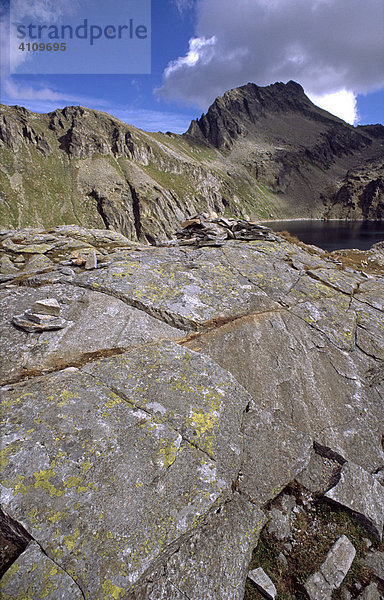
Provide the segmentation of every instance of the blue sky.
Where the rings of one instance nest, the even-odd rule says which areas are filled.
[[[206,111],[212,100],[226,90],[252,81],[260,85],[293,79],[299,82],[313,101],[354,124],[384,123],[384,0],[244,0],[148,0],[152,14],[148,26],[148,39],[151,43],[151,69],[149,74],[131,73],[135,68],[140,70],[144,44],[114,46],[116,67],[128,70],[128,74],[86,74],[101,67],[103,54],[88,54],[92,59],[89,65],[79,49],[70,67],[74,73],[82,64],[83,74],[32,75],[10,74],[7,31],[9,0],[2,12],[2,71],[1,102],[12,105],[17,104],[37,112],[47,112],[69,105],[79,104],[110,113],[127,122],[143,129],[181,132],[186,130],[191,120]],[[105,25],[116,22],[113,0],[10,0],[13,14],[26,14],[27,22],[58,24],[86,15],[89,21]],[[127,22],[135,3],[143,5],[146,0],[119,0],[123,22]],[[104,54],[111,53],[112,43],[100,40],[98,48],[108,48]],[[33,60],[48,61],[52,58],[35,53]],[[19,53],[21,63],[26,60],[26,53]],[[145,21],[145,15],[137,17],[136,22]]]

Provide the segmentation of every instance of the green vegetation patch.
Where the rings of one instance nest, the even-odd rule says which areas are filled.
[[[249,568],[251,570],[261,567],[272,580],[278,592],[277,600],[302,600],[307,599],[303,586],[308,577],[319,569],[332,545],[344,534],[348,537],[356,550],[356,556],[349,571],[340,588],[333,593],[333,600],[343,600],[343,589],[347,589],[354,599],[359,593],[354,584],[358,582],[362,588],[372,582],[372,571],[363,564],[362,560],[367,551],[366,540],[370,540],[373,548],[383,551],[384,543],[379,544],[369,532],[346,511],[321,501],[314,501],[307,505],[305,512],[300,511],[293,522],[292,532],[288,538],[279,541],[273,534],[268,532],[268,524],[263,528],[258,544],[253,553]],[[251,581],[247,578],[244,600],[262,600],[262,596]],[[302,507],[307,493],[297,486],[290,486],[281,493],[295,494],[297,504]],[[278,559],[280,553],[284,554],[288,565]],[[279,497],[269,508],[275,507],[279,508]],[[285,546],[289,542],[293,548],[288,551]]]

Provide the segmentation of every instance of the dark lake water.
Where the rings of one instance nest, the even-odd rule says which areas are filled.
[[[375,243],[384,240],[384,222],[371,222],[336,220],[327,221],[313,220],[293,220],[289,221],[276,221],[262,223],[276,231],[281,231],[285,230],[307,244],[312,244],[329,251],[340,249],[355,248],[363,250],[369,249]]]

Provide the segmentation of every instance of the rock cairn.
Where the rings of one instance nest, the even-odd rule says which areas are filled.
[[[213,212],[203,212],[192,217],[182,223],[182,229],[176,232],[177,244],[182,245],[211,246],[222,246],[226,240],[234,239],[241,240],[257,240],[261,239],[272,240],[277,240],[270,229],[266,227],[250,221],[223,217],[218,217],[217,213]]]
[[[60,317],[60,306],[56,299],[52,298],[40,300],[33,303],[32,307],[21,314],[13,317],[12,322],[14,325],[28,332],[40,332],[50,330],[56,330],[64,328],[68,323],[64,318]]]

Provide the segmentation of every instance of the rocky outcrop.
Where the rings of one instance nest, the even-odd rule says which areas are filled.
[[[290,82],[285,85],[278,83],[264,88],[251,84],[229,91],[215,101],[206,114],[192,123],[185,135],[149,133],[128,125],[109,115],[82,107],[69,107],[44,115],[33,113],[21,107],[0,106],[0,158],[2,169],[0,184],[0,223],[8,227],[36,226],[51,227],[60,224],[75,224],[91,228],[105,228],[120,232],[132,240],[151,243],[169,238],[185,219],[199,212],[217,212],[219,216],[256,220],[297,217],[382,219],[383,211],[382,167],[384,152],[384,128],[380,125],[355,128],[313,105],[298,84]]]
[[[363,593],[372,580],[380,591],[379,568],[364,565],[384,551],[381,542],[384,451],[382,444],[383,405],[382,250],[380,244],[365,254],[365,268],[312,247],[294,244],[277,235],[249,241],[226,238],[221,246],[148,246],[132,242],[115,232],[61,226],[50,230],[1,231],[1,248],[12,267],[1,276],[3,415],[1,542],[6,556],[0,594],[7,600],[29,593],[35,598],[102,598],[106,600],[219,600],[251,600],[259,592],[247,574],[264,571],[264,594],[284,594],[293,600],[313,574],[325,563],[327,586]],[[28,332],[11,319],[27,310],[67,321],[62,329]],[[325,558],[337,540],[347,537],[357,553],[344,584],[348,566]],[[43,268],[25,269],[25,265],[42,256],[48,261]],[[100,257],[88,269],[85,256]]]
[[[346,217],[351,219],[363,217],[368,220],[382,220],[384,215],[384,171],[383,160],[378,161],[370,161],[366,164],[348,171],[337,191],[332,194],[329,200],[324,200],[328,204],[326,216],[332,218]]]

